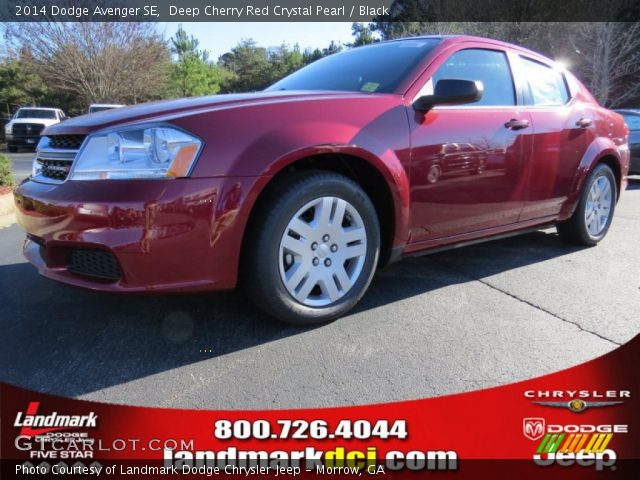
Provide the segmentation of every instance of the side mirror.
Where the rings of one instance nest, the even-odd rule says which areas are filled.
[[[416,111],[426,112],[436,105],[456,105],[476,102],[482,98],[483,90],[483,86],[482,82],[478,81],[455,79],[443,79],[438,81],[434,89],[434,94],[420,97],[414,101],[413,106]]]

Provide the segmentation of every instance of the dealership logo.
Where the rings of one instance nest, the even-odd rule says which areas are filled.
[[[545,418],[523,418],[523,433],[525,437],[531,440],[536,440],[540,438],[544,435],[545,431]]]
[[[38,414],[40,402],[30,402],[25,412],[18,412],[14,423],[14,427],[21,427],[20,435],[29,436],[43,435],[49,432],[79,428],[96,428],[97,424],[97,416],[95,412],[91,412],[87,415],[62,415],[55,411],[47,415]]]
[[[534,401],[531,403],[538,405],[552,407],[567,408],[573,412],[580,413],[588,408],[595,407],[604,407],[618,405],[624,403],[621,401],[585,401],[581,399],[575,399],[568,402],[546,401]]]
[[[617,457],[614,451],[608,448],[614,434],[628,434],[628,424],[569,424],[565,425],[555,424],[548,424],[544,418],[531,417],[523,419],[523,435],[533,441],[541,440],[538,444],[533,457],[534,462],[541,466],[547,466],[556,463],[562,466],[568,466],[576,464],[586,467],[593,466],[600,471],[607,467],[614,470]]]
[[[626,390],[608,390],[604,391],[590,390],[528,390],[523,393],[526,398],[531,399],[533,404],[548,407],[566,408],[575,413],[580,413],[589,408],[604,407],[619,405],[623,403],[623,398],[630,398],[630,391]]]

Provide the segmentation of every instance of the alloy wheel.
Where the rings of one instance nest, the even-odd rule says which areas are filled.
[[[367,250],[367,233],[363,220],[355,207],[343,199],[332,196],[325,196],[310,201],[296,212],[285,229],[280,243],[279,258],[279,270],[281,279],[288,293],[301,304],[313,307],[322,307],[335,303],[345,296],[357,281],[364,266]]]
[[[585,209],[585,222],[588,232],[592,237],[596,237],[602,233],[608,224],[611,212],[612,204],[612,189],[610,181],[608,177],[603,175],[596,178],[591,187],[587,199]]]

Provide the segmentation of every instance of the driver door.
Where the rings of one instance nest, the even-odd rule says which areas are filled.
[[[412,144],[411,161],[411,242],[427,242],[485,230],[517,222],[524,203],[526,192],[526,164],[533,145],[527,135],[531,131],[529,114],[517,105],[518,96],[506,51],[493,49],[474,48],[459,50],[450,55],[438,69],[416,97],[432,93],[437,81],[444,79],[458,79],[482,81],[484,89],[482,98],[475,103],[455,106],[435,106],[425,113],[409,112]]]

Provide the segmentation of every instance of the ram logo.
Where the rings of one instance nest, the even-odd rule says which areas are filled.
[[[531,418],[523,418],[523,433],[525,437],[531,440],[536,440],[540,438],[544,435],[545,431],[545,418],[540,418],[535,417]]]

